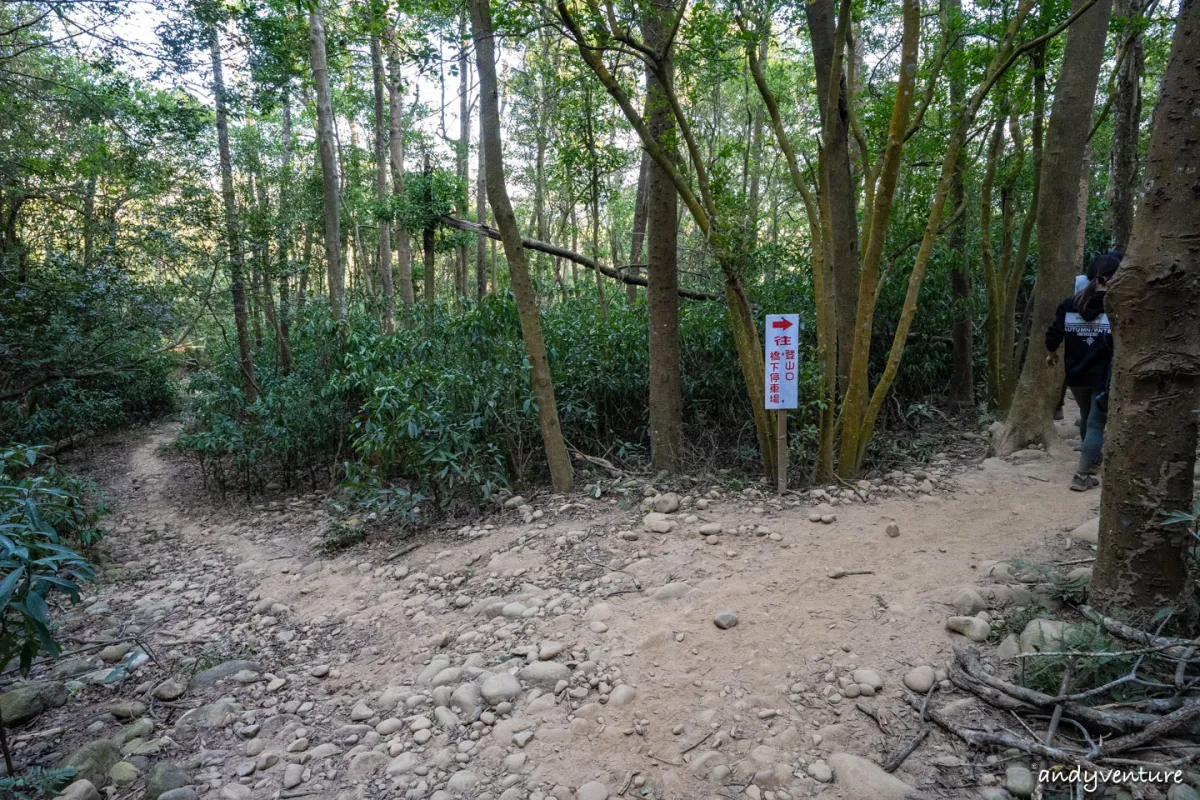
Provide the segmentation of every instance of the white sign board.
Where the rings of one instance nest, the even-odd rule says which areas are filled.
[[[799,376],[798,339],[800,327],[798,314],[775,314],[766,316],[765,329],[765,409],[794,409],[798,407],[798,384]]]

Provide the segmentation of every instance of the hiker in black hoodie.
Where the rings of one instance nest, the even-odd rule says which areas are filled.
[[[1113,349],[1111,326],[1103,307],[1108,284],[1118,267],[1122,257],[1121,253],[1112,252],[1096,256],[1088,268],[1089,283],[1083,290],[1063,301],[1057,309],[1055,320],[1046,333],[1047,365],[1057,366],[1059,345],[1065,341],[1065,365],[1067,385],[1080,408],[1081,463],[1070,487],[1077,491],[1086,491],[1100,484],[1093,474],[1099,462],[1103,443],[1103,430],[1107,415],[1107,394]]]

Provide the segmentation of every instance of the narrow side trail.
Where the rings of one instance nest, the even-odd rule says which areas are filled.
[[[393,541],[323,558],[311,546],[326,520],[319,496],[257,505],[221,504],[198,492],[193,468],[158,452],[175,431],[161,426],[129,446],[100,453],[95,470],[115,497],[105,582],[63,625],[75,642],[119,641],[53,666],[53,679],[76,681],[74,698],[29,728],[63,727],[58,737],[27,738],[18,745],[22,761],[50,765],[96,739],[119,741],[120,759],[133,766],[117,797],[156,797],[164,785],[185,787],[165,798],[405,797],[600,800],[609,797],[698,798],[802,798],[968,797],[1003,776],[1004,764],[947,768],[966,754],[935,734],[892,778],[842,754],[880,761],[905,739],[903,676],[916,664],[944,665],[959,637],[945,630],[955,592],[963,585],[1011,582],[1004,558],[1087,558],[1091,548],[1065,534],[1095,516],[1100,494],[1067,491],[1073,462],[1066,456],[1024,450],[1012,459],[953,465],[946,460],[869,488],[872,501],[815,505],[759,493],[702,490],[659,518],[601,499],[557,497],[506,512],[486,527],[419,535],[417,549],[399,554]],[[877,712],[882,727],[855,707],[858,702]],[[109,783],[110,757],[95,784]]]

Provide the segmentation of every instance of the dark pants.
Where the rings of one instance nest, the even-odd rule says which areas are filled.
[[[1086,438],[1087,427],[1087,423],[1092,402],[1092,397],[1096,390],[1090,387],[1085,387],[1071,386],[1070,391],[1078,406],[1080,411],[1080,416],[1078,424],[1079,436],[1081,441]]]
[[[1080,474],[1091,474],[1099,463],[1102,452],[1104,429],[1107,418],[1108,394],[1107,390],[1088,387],[1070,387],[1072,394],[1081,409],[1080,428],[1081,443],[1079,470]]]

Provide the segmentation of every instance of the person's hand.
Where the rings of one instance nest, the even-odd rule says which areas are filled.
[[[1059,357],[1057,351],[1052,351],[1047,354],[1046,359],[1046,365],[1052,368],[1058,365]]]

